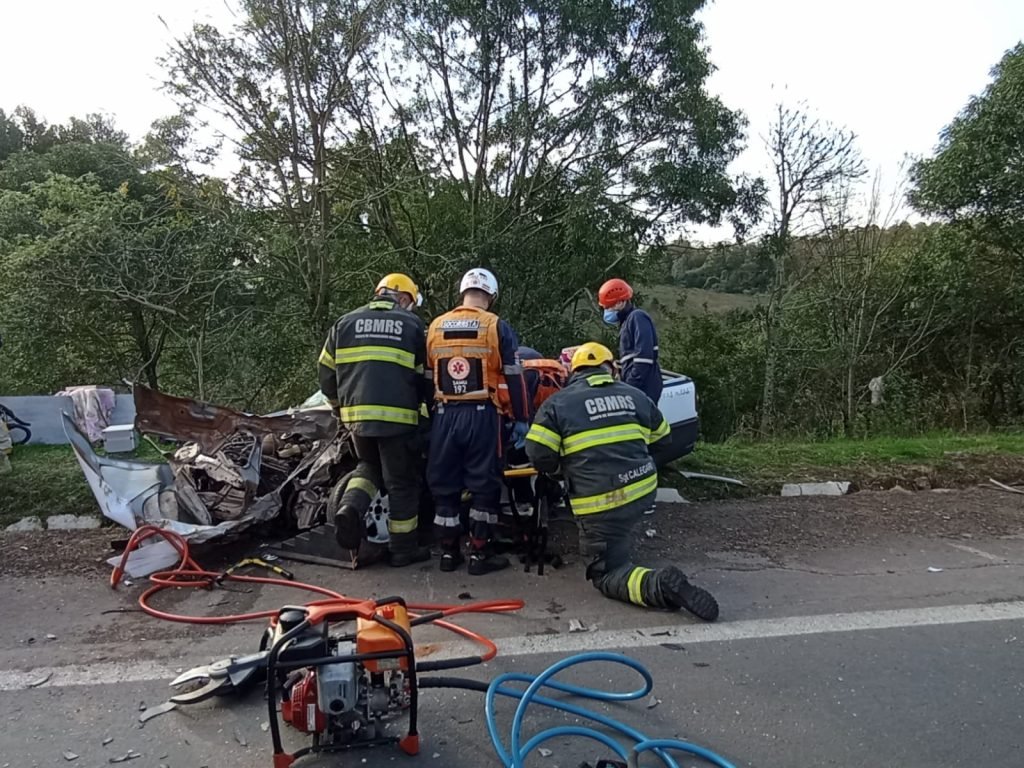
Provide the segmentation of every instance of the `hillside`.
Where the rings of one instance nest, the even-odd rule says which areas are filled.
[[[644,308],[654,316],[661,314],[664,309],[679,310],[679,302],[685,299],[682,309],[682,315],[691,316],[705,312],[705,307],[711,314],[719,314],[738,309],[752,309],[760,303],[761,296],[723,292],[666,284],[652,286],[646,286],[641,289]]]

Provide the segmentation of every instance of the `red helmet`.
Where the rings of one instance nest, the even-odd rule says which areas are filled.
[[[630,285],[624,280],[618,278],[614,278],[605,282],[600,288],[598,294],[598,302],[601,307],[606,309],[612,307],[620,301],[627,301],[631,299],[633,295],[633,291]]]

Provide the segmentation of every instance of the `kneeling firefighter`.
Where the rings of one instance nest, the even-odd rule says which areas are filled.
[[[676,566],[654,569],[633,565],[630,554],[631,531],[643,514],[654,506],[658,477],[654,453],[671,438],[669,425],[652,400],[634,387],[612,378],[613,355],[605,346],[591,342],[578,347],[571,360],[571,377],[565,388],[551,396],[540,408],[526,439],[526,452],[537,470],[550,474],[561,471],[567,481],[572,510],[579,526],[582,555],[592,558],[586,576],[605,596],[642,606],[670,609],[685,608],[703,620],[712,621],[718,617],[718,604],[710,593],[689,583],[685,575]]]
[[[460,505],[462,490],[467,490],[472,498],[469,519],[471,554],[468,568],[470,575],[481,575],[507,567],[510,561],[493,553],[491,545],[500,507],[503,480],[503,418],[513,419],[512,442],[522,442],[528,429],[528,409],[522,373],[516,354],[518,343],[514,330],[490,310],[499,292],[496,277],[487,269],[472,269],[464,275],[460,287],[463,305],[440,316],[431,323],[427,340],[428,367],[432,370],[436,405],[431,429],[427,479],[436,505],[435,534],[442,547],[441,571],[453,571],[462,563]]]
[[[430,381],[425,375],[426,352],[424,323],[410,310],[423,302],[417,285],[407,275],[394,273],[383,278],[377,286],[374,299],[367,305],[341,317],[331,330],[319,359],[320,390],[337,409],[341,423],[350,431],[358,463],[348,481],[335,516],[336,537],[341,548],[357,550],[365,534],[365,516],[371,502],[383,484],[389,496],[389,561],[396,568],[430,559],[429,547],[418,546],[418,518],[420,495],[421,457],[417,435],[421,406],[432,399]]]

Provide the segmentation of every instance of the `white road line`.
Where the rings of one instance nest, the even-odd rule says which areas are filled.
[[[1024,601],[789,617],[706,624],[683,623],[633,629],[512,637],[495,640],[503,657],[515,657],[554,653],[561,654],[601,650],[653,647],[666,643],[692,644],[844,633],[866,631],[965,624],[969,623],[1024,620]],[[65,687],[172,680],[181,668],[195,665],[196,659],[179,663],[135,661],[38,668],[28,671],[0,670],[0,692],[38,688]],[[465,650],[453,648],[451,653],[437,653],[433,658],[464,654]]]
[[[968,553],[973,554],[987,560],[995,562],[1002,562],[1006,560],[1006,558],[998,556],[975,547],[957,543],[947,542],[948,546],[955,548]]]

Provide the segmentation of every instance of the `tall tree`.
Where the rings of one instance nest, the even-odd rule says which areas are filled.
[[[283,277],[296,285],[304,302],[303,324],[310,340],[319,339],[330,319],[333,269],[330,246],[337,226],[352,226],[352,221],[333,222],[331,150],[352,139],[352,101],[366,96],[366,88],[358,87],[360,54],[373,43],[378,31],[378,0],[243,0],[239,4],[239,23],[227,35],[211,25],[196,25],[190,33],[177,41],[165,61],[170,77],[169,86],[187,108],[209,118],[209,110],[234,144],[243,167],[234,180],[245,204],[270,212],[279,226],[278,236],[268,240],[267,256],[277,264]]]
[[[763,318],[766,346],[761,425],[762,434],[769,435],[773,432],[776,413],[776,390],[780,358],[785,352],[783,334],[786,303],[799,282],[798,275],[794,275],[793,243],[795,237],[813,232],[813,213],[830,206],[829,199],[846,193],[848,183],[864,176],[866,169],[855,144],[855,133],[818,120],[803,106],[789,107],[779,104],[765,142],[772,164],[774,187],[771,230],[764,243],[772,265],[771,287],[764,308]]]
[[[411,0],[392,4],[389,16],[395,34],[387,41],[397,64],[377,61],[377,84],[387,103],[382,118],[367,114],[365,129],[394,126],[399,137],[412,137],[426,148],[429,161],[458,184],[468,205],[471,234],[478,241],[489,216],[534,218],[534,207],[548,186],[562,184],[595,191],[642,210],[648,223],[717,220],[738,203],[737,190],[724,169],[741,147],[743,121],[703,88],[711,69],[702,41],[702,27],[696,17],[703,0],[578,3],[564,0],[489,0],[469,5],[438,0]],[[492,211],[485,210],[486,198],[502,198],[504,205]],[[535,227],[553,225],[548,219]]]
[[[1007,52],[992,72],[992,81],[981,94],[972,98],[958,116],[942,132],[937,150],[933,157],[919,161],[912,170],[913,189],[910,199],[920,211],[939,216],[973,231],[985,242],[1024,260],[1024,41]]]

